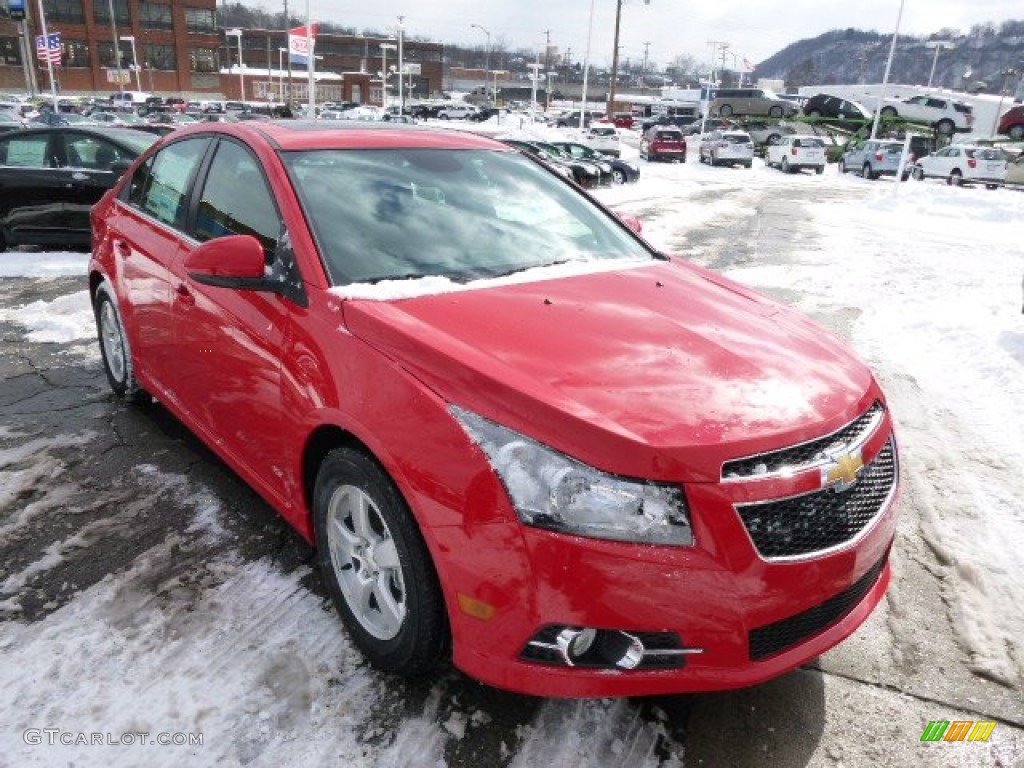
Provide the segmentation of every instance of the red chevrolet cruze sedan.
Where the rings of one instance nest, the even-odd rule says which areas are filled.
[[[182,128],[144,154],[94,209],[90,283],[104,365],[113,391],[127,399],[146,391],[162,402],[317,547],[319,568],[355,644],[382,671],[422,675],[448,660],[473,677],[502,688],[550,696],[624,696],[747,686],[779,675],[835,646],[865,620],[887,589],[898,483],[897,448],[885,399],[868,367],[810,320],[713,273],[657,251],[573,184],[505,145],[467,134],[402,127],[256,121]]]

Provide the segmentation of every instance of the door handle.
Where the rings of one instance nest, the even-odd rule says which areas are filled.
[[[115,247],[117,252],[120,256],[124,258],[128,258],[131,254],[131,249],[128,243],[122,240],[115,241]]]
[[[179,283],[176,288],[177,299],[183,304],[187,306],[194,306],[195,302],[195,297],[184,283]]]

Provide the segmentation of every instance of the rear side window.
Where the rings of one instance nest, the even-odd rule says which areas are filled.
[[[51,167],[49,151],[49,135],[44,134],[25,137],[10,138],[0,142],[0,165],[15,167]]]
[[[821,139],[813,138],[806,138],[802,139],[794,139],[793,142],[794,146],[809,148],[819,148],[824,147],[824,143]]]
[[[187,211],[191,181],[209,145],[209,139],[204,137],[176,142],[163,149],[137,170],[130,187],[129,202],[160,221],[177,229],[182,229]]]
[[[970,105],[959,103],[954,103],[954,107],[955,111],[966,114],[972,114],[972,108]]]

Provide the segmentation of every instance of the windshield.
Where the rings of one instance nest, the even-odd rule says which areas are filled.
[[[283,157],[321,251],[333,285],[444,275],[455,282],[505,275],[536,267],[575,261],[654,259],[653,255],[620,224],[571,186],[517,152],[478,150],[409,149],[321,150],[283,153]]]

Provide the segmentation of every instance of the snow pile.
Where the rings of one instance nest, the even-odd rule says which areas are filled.
[[[29,331],[27,335],[28,340],[34,342],[44,342],[67,343],[96,337],[96,322],[91,306],[87,289],[72,294],[59,297],[51,301],[36,301],[18,308],[0,311],[0,321],[14,322],[24,327]]]
[[[0,277],[22,277],[45,278],[68,276],[85,276],[91,254],[79,252],[29,252],[11,251],[4,253],[0,263]]]

